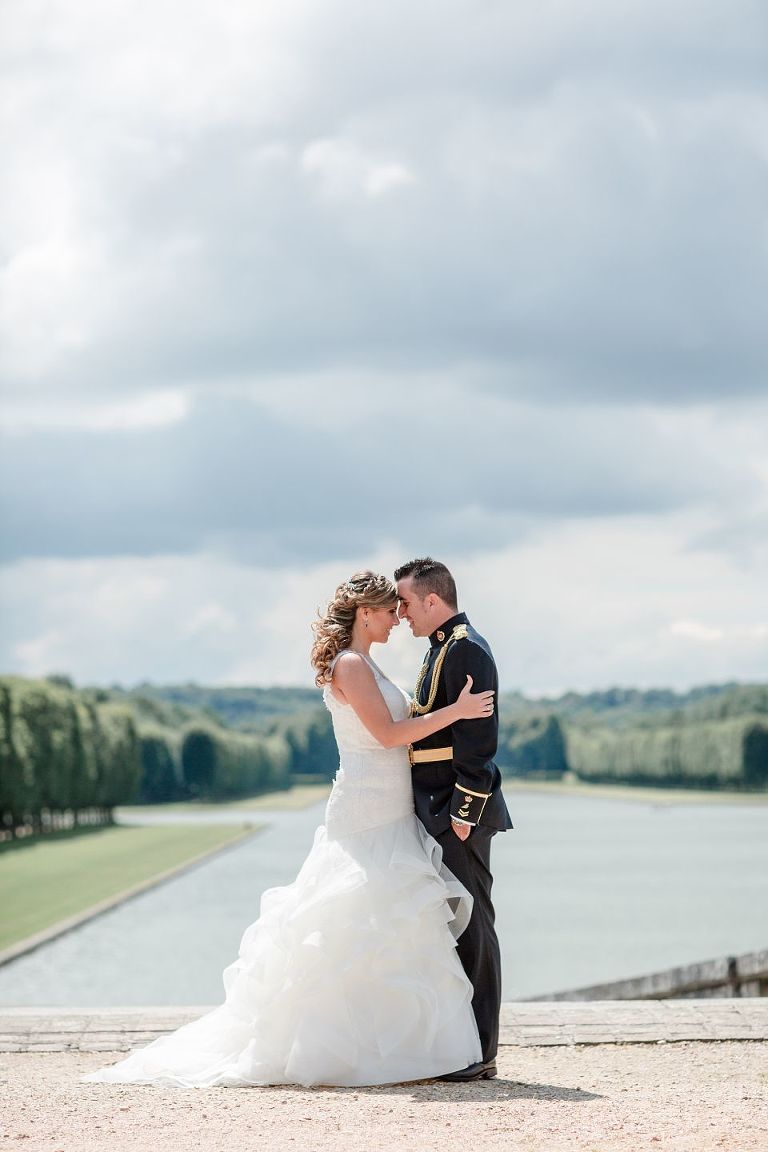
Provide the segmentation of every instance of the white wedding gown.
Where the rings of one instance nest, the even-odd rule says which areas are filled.
[[[471,913],[471,896],[441,862],[441,849],[414,814],[409,761],[404,748],[385,749],[373,739],[350,706],[341,704],[327,687],[323,696],[331,713],[341,761],[326,809],[326,824],[317,829],[312,847],[294,883],[263,893],[259,918],[244,931],[238,958],[223,973],[226,1001],[211,1012],[112,1065],[81,1078],[89,1081],[209,1087],[283,1084],[361,1086],[423,1079],[458,1069],[483,1058],[471,1005],[472,991],[454,946]],[[394,720],[408,714],[408,698],[369,661]]]

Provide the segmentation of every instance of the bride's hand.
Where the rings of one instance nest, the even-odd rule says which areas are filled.
[[[477,693],[472,693],[473,677],[468,674],[466,684],[456,702],[461,711],[460,719],[470,719],[487,718],[493,714],[494,706],[493,698],[495,694],[493,690],[488,690]]]

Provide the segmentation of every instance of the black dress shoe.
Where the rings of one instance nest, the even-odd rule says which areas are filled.
[[[480,1080],[489,1080],[497,1077],[497,1068],[495,1059],[487,1062],[477,1062],[455,1072],[445,1074],[437,1077],[439,1081],[463,1083]]]

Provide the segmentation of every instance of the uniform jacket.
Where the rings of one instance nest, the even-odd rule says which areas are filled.
[[[498,738],[498,708],[494,707],[493,715],[487,718],[459,721],[414,744],[413,749],[453,747],[453,759],[412,765],[412,774],[416,813],[432,835],[448,830],[451,815],[501,831],[511,828],[512,824],[501,790],[501,774],[494,761]],[[430,649],[427,655],[428,667],[419,692],[419,704],[427,703],[434,665],[441,649],[448,644],[432,711],[454,702],[465,685],[468,673],[473,679],[472,692],[490,689],[495,690],[494,705],[498,703],[498,678],[496,666],[488,642],[473,629],[464,613],[459,613],[446,622],[430,636]],[[452,630],[459,624],[466,625],[466,638],[450,641]]]

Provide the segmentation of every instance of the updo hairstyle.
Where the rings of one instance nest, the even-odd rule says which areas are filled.
[[[311,651],[311,663],[316,673],[315,684],[322,686],[330,681],[329,668],[336,655],[350,646],[357,608],[367,607],[377,609],[393,606],[397,601],[396,586],[386,577],[364,569],[337,587],[334,597],[324,612],[318,610],[318,620],[311,625],[316,638]]]

